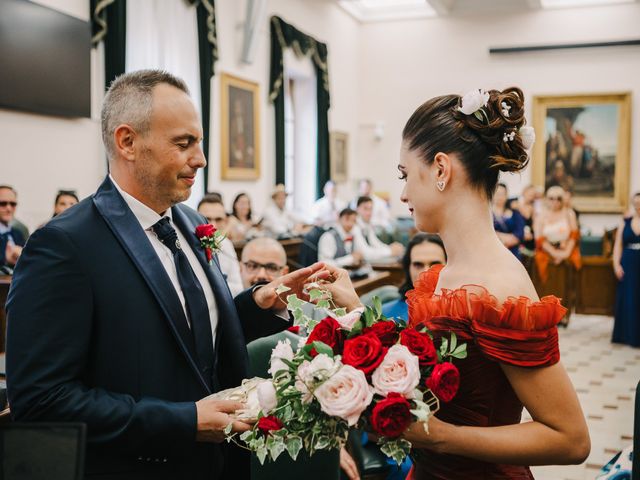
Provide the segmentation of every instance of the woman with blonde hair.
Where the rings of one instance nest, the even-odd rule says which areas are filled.
[[[581,260],[579,248],[579,229],[576,215],[572,208],[568,208],[565,202],[565,190],[559,186],[551,186],[546,193],[546,206],[536,219],[534,229],[536,233],[535,272],[534,276],[538,293],[543,296],[551,294],[560,296],[569,310],[561,325],[567,326],[571,312],[575,304],[576,280],[576,271],[581,268]]]
[[[443,241],[448,256],[446,266],[438,265],[423,273],[407,296],[410,326],[426,325],[433,334],[436,347],[454,331],[459,341],[467,344],[468,358],[456,362],[460,375],[460,389],[455,397],[429,418],[427,428],[421,421],[413,424],[404,435],[413,445],[414,479],[533,479],[529,465],[582,463],[589,453],[590,442],[585,420],[574,389],[560,360],[556,326],[566,311],[555,297],[539,298],[524,267],[499,239],[493,227],[490,203],[501,172],[519,172],[526,166],[534,132],[525,125],[523,92],[515,87],[500,91],[474,91],[464,96],[449,95],[432,98],[415,110],[404,128],[398,169],[405,184],[401,197],[414,218],[417,230],[437,233]],[[344,270],[328,267],[335,281],[327,286],[336,301],[351,310],[360,304]],[[532,415],[532,421],[520,423],[523,406]]]

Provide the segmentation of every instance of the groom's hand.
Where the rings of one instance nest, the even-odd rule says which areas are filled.
[[[203,442],[212,442],[219,443],[225,440],[225,436],[224,430],[231,422],[232,426],[232,432],[243,432],[251,429],[251,425],[234,419],[229,415],[240,409],[244,408],[244,404],[239,402],[204,398],[195,403],[197,412],[197,431],[196,440]]]
[[[253,296],[256,303],[261,309],[282,308],[286,308],[286,302],[281,299],[286,298],[288,295],[295,294],[302,299],[307,299],[308,295],[304,291],[305,284],[325,278],[330,274],[323,270],[325,264],[318,262],[308,267],[300,269],[283,276],[279,277],[273,281],[255,290]],[[279,297],[275,290],[281,285],[287,286],[290,290],[282,294],[282,298]]]

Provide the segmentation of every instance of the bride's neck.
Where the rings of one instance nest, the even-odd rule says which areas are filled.
[[[440,235],[444,243],[447,254],[447,263],[450,268],[459,265],[468,266],[476,263],[482,258],[501,245],[495,233],[491,211],[491,207],[488,202],[472,197],[458,200],[451,207],[447,213],[440,229]]]

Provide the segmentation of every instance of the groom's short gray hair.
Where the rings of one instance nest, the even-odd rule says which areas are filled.
[[[114,134],[115,130],[119,125],[128,124],[142,135],[146,134],[149,128],[151,114],[153,105],[152,92],[157,85],[164,83],[175,87],[189,95],[188,87],[183,80],[165,71],[159,70],[139,70],[123,74],[114,79],[105,95],[101,115],[101,126],[103,142],[109,159],[113,158],[115,153]]]

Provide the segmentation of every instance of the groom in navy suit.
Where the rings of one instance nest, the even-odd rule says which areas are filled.
[[[247,290],[233,300],[216,259],[210,266],[194,232],[205,219],[180,203],[188,198],[198,170],[207,164],[201,149],[202,129],[184,82],[164,72],[147,70],[126,74],[115,80],[107,93],[102,110],[102,132],[111,172],[94,195],[53,219],[32,235],[17,264],[7,305],[8,319],[7,363],[8,391],[12,414],[16,420],[86,422],[88,429],[86,473],[104,479],[244,479],[248,462],[235,460],[222,432],[229,423],[237,433],[251,428],[230,416],[242,404],[204,399],[214,391],[238,385],[247,375],[247,341],[287,328],[288,317],[276,295],[274,283]],[[299,293],[305,281],[322,267],[316,265],[278,279]]]

